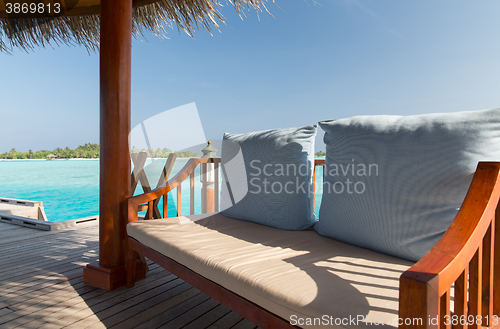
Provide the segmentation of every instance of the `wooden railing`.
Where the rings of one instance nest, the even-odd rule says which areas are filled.
[[[208,191],[206,187],[208,182],[207,181],[208,164],[214,163],[214,182],[219,182],[219,176],[220,158],[190,158],[186,164],[174,177],[158,187],[143,194],[132,197],[128,199],[128,210],[129,222],[137,220],[139,211],[148,210],[144,219],[163,218],[168,218],[168,193],[177,188],[177,202],[176,207],[177,211],[176,216],[182,216],[182,184],[189,176],[190,180],[190,215],[195,214],[195,169],[201,164],[202,189],[201,194],[201,200],[206,203],[202,208],[206,212],[219,211],[219,184],[215,183],[213,191]],[[163,203],[162,216],[157,208],[161,198],[163,198]],[[213,199],[207,196],[213,193]]]
[[[134,168],[131,175],[131,193],[133,195],[139,183],[145,193],[151,192],[151,187],[145,172],[144,168],[147,158],[147,153],[145,152],[131,154],[131,159],[134,165]],[[157,184],[157,188],[166,183],[172,170],[174,164],[177,157],[176,153],[171,153],[168,157]],[[152,209],[150,210],[147,204],[141,205],[138,207],[138,211],[147,211],[145,218],[162,218],[158,206],[160,199],[154,200]]]
[[[500,288],[493,283],[500,284],[500,208],[498,204],[500,193],[500,163],[480,162],[467,195],[456,217],[446,232],[430,252],[401,276],[400,280],[399,315],[401,328],[466,328],[499,327],[500,319],[495,318],[500,315]],[[450,306],[452,285],[454,289],[453,298],[453,311]],[[419,318],[423,321],[420,325],[415,325]]]
[[[213,212],[219,211],[219,194],[220,169],[221,158],[193,158],[189,159],[185,166],[171,179],[165,183],[165,180],[169,175],[176,157],[172,153],[169,157],[166,163],[156,189],[152,190],[148,188],[149,184],[142,168],[146,160],[145,155],[140,154],[133,159],[135,167],[140,169],[132,172],[132,189],[134,191],[140,181],[145,193],[128,199],[129,209],[129,215],[135,211],[136,215],[133,220],[129,216],[129,221],[137,220],[137,212],[146,211],[145,219],[168,218],[168,194],[175,189],[177,193],[176,216],[187,215],[182,213],[182,184],[189,176],[190,182],[190,210],[189,215],[195,214],[195,171],[199,164],[201,168],[202,187],[200,197],[202,213]],[[213,189],[207,188],[208,184],[207,179],[208,164],[213,163],[214,182]],[[315,160],[315,168],[319,166],[324,166],[325,160]],[[161,213],[158,208],[161,198],[163,198],[163,208]],[[313,173],[313,183],[315,188],[316,169]],[[323,179],[325,174],[323,170]]]

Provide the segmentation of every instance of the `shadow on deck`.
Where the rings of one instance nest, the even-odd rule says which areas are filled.
[[[121,329],[132,328],[222,328],[233,328],[237,329],[256,328],[254,324],[248,321],[168,272],[154,263],[149,264],[150,269],[145,280],[138,281],[133,289],[120,288],[110,292],[83,284],[83,266],[98,259],[98,224],[93,222],[58,231],[41,231],[8,224],[0,223],[0,314],[0,328],[117,328]]]

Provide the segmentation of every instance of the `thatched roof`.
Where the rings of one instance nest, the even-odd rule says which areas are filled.
[[[99,46],[99,38],[100,22],[99,18],[100,8],[100,0],[45,0],[44,3],[61,3],[63,7],[60,13],[52,16],[45,14],[30,13],[24,14],[7,13],[6,3],[13,2],[21,2],[18,0],[0,0],[0,52],[9,52],[16,48],[31,50],[36,46],[42,47],[55,44],[82,45],[90,50],[97,51]],[[224,23],[224,19],[219,11],[223,4],[217,0],[133,0],[133,33],[135,37],[140,37],[146,31],[150,31],[158,37],[166,37],[165,25],[172,26],[176,25],[179,31],[183,30],[191,36],[198,29],[206,29],[210,32],[212,26],[218,29],[219,23]],[[236,10],[240,16],[244,15],[243,10],[252,8],[258,11],[266,10],[263,0],[227,0]],[[41,3],[37,0],[26,0],[22,2]]]

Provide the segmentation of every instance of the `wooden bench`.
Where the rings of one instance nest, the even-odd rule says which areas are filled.
[[[495,315],[500,314],[500,288],[495,287],[495,281],[499,283],[500,267],[500,244],[496,237],[500,226],[500,210],[498,203],[500,196],[500,163],[492,162],[480,162],[478,166],[466,197],[453,222],[440,240],[426,256],[402,273],[399,280],[399,328],[451,328],[454,318],[453,328],[466,328],[468,323],[468,328],[479,328],[488,326],[499,327]],[[289,328],[294,327],[290,320],[278,315],[224,286],[222,281],[218,283],[198,273],[187,266],[133,238],[128,235],[126,260],[127,276],[127,284],[130,288],[134,284],[137,253],[145,256],[218,301],[232,309],[262,328]],[[217,171],[220,163],[220,159],[195,158],[190,160],[179,173],[165,184],[149,192],[128,199],[128,222],[132,223],[138,221],[138,209],[147,202],[150,215],[153,207],[162,196],[166,205],[167,195],[189,177],[191,181],[191,192],[194,197],[194,170],[199,165],[204,166],[208,163],[214,163]],[[422,319],[421,323],[412,322],[411,319]],[[324,165],[323,161],[317,160],[315,165]],[[180,197],[177,206],[180,208]],[[333,295],[331,299],[340,297]],[[218,201],[215,210],[218,210]]]

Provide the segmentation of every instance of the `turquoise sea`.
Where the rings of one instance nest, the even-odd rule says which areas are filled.
[[[7,198],[22,199],[43,202],[48,220],[54,222],[80,218],[98,215],[99,179],[99,160],[56,160],[52,161],[42,160],[0,160],[0,197]],[[162,169],[167,159],[148,159],[145,166],[146,175],[152,188],[156,187]],[[181,196],[182,202],[182,214],[189,214],[190,206],[189,178],[183,183]],[[316,179],[316,213],[318,213],[322,189],[322,168],[317,168]],[[200,198],[201,184],[198,172],[195,181],[195,213],[200,213]],[[169,216],[175,216],[176,211],[175,207],[177,203],[175,191],[169,194]],[[170,177],[174,176],[186,163],[189,159],[177,159]],[[134,194],[142,194],[142,187],[138,186]]]

